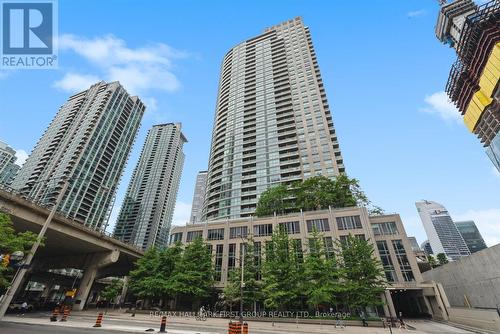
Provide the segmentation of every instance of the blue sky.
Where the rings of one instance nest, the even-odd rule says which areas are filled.
[[[60,35],[59,66],[58,70],[24,70],[0,72],[0,138],[19,151],[21,157],[29,153],[59,108],[71,93],[83,89],[96,80],[120,80],[131,93],[138,94],[149,106],[120,186],[112,220],[116,216],[147,131],[153,124],[163,122],[182,122],[184,132],[189,141],[185,147],[186,159],[173,224],[183,224],[189,217],[196,172],[206,169],[215,107],[220,61],[229,48],[242,41],[258,34],[266,27],[300,15],[311,31],[348,174],[357,178],[372,201],[387,211],[401,213],[408,235],[415,235],[420,243],[425,235],[414,205],[416,200],[427,199],[445,204],[455,220],[475,219],[489,246],[500,242],[500,178],[477,139],[467,131],[458,114],[447,101],[443,91],[455,55],[453,50],[440,44],[433,35],[438,6],[436,0],[324,1],[313,0],[265,1],[72,1],[59,1],[59,31]]]

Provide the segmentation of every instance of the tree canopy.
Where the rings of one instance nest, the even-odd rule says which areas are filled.
[[[371,204],[367,197],[360,187],[358,179],[350,178],[346,174],[341,174],[332,179],[324,176],[317,176],[301,181],[290,184],[281,184],[268,189],[260,195],[255,214],[258,216],[272,215],[274,213],[281,214],[300,210],[307,211],[326,209],[330,207],[335,208],[340,208],[354,206],[364,206],[369,208],[375,214],[380,214],[384,211],[378,207],[371,207]]]
[[[37,239],[37,235],[28,231],[20,233],[16,233],[9,215],[0,212],[0,254],[5,255],[10,254],[16,251],[22,251],[26,254]],[[12,278],[13,272],[12,268],[0,265],[0,292],[8,287]]]

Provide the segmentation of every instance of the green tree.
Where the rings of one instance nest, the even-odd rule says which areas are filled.
[[[207,297],[210,293],[213,287],[213,283],[214,271],[210,252],[201,237],[195,240],[185,248],[169,280],[168,286],[168,290],[175,294],[176,299],[180,294],[197,298]]]
[[[279,228],[274,231],[271,239],[266,246],[265,256],[265,260],[263,264],[263,287],[264,303],[266,307],[282,310],[290,309],[298,302],[299,294],[298,288],[299,276],[298,266],[293,253],[293,248],[288,235],[284,228]]]
[[[259,216],[271,215],[275,212],[281,214],[292,211],[307,211],[325,209],[329,207],[340,208],[354,206],[363,206],[367,207],[376,214],[380,214],[384,211],[376,206],[372,208],[370,202],[365,194],[361,189],[358,180],[342,174],[332,179],[322,176],[317,176],[309,178],[301,182],[296,182],[292,186],[282,185],[276,186],[267,190],[260,195],[255,214]]]
[[[434,256],[430,255],[427,255],[427,259],[429,264],[431,267],[432,268],[434,268],[438,266],[438,264]]]
[[[130,277],[129,286],[130,290],[139,298],[143,298],[147,300],[158,297],[161,297],[163,292],[158,289],[156,274],[160,273],[159,269],[160,267],[160,253],[158,249],[154,248],[150,248],[145,253],[143,257],[136,261],[134,270],[129,273]]]
[[[231,312],[233,308],[239,303],[241,299],[241,289],[240,291],[241,283],[241,271],[236,268],[228,271],[228,280],[226,285],[223,290],[224,298],[225,302],[229,305]]]
[[[447,257],[444,253],[440,253],[436,255],[437,259],[437,260],[439,264],[439,265],[443,265],[448,263],[449,262]]]
[[[21,251],[26,254],[37,239],[37,235],[28,231],[20,233],[16,233],[9,215],[0,212],[0,254],[10,254],[16,251]],[[8,287],[12,278],[13,271],[11,267],[5,267],[0,264],[0,294]]]
[[[382,305],[380,294],[385,290],[385,284],[383,268],[379,260],[375,257],[373,245],[366,240],[349,235],[345,241],[337,243],[341,253],[342,278],[342,282],[344,290],[343,297],[347,305],[354,308],[362,308],[369,306]]]
[[[342,291],[339,282],[340,272],[334,256],[327,257],[325,251],[325,246],[321,235],[314,229],[309,239],[309,251],[306,256],[304,267],[304,289],[308,304],[317,310],[320,304],[335,303],[337,294]]]
[[[270,188],[265,191],[260,195],[257,207],[255,213],[258,216],[264,216],[273,215],[275,212],[281,214],[285,213],[290,207],[290,202],[288,198],[290,195],[290,193],[287,185],[281,184]]]
[[[123,282],[117,278],[113,278],[110,284],[104,289],[100,292],[100,295],[107,301],[106,312],[107,314],[107,311],[111,302],[115,300],[117,296],[121,293],[123,286]]]

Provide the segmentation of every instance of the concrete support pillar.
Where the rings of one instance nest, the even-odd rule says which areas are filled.
[[[390,291],[391,290],[385,290],[384,292],[387,303],[387,307],[389,312],[388,316],[391,317],[396,318],[397,316]],[[385,311],[385,308],[384,309]]]
[[[125,303],[126,293],[127,295],[129,280],[129,276],[125,276],[123,280],[123,285],[120,297],[119,298],[119,304],[121,308],[124,303]]]
[[[77,291],[75,298],[74,309],[77,310],[83,310],[90,291],[94,281],[97,274],[98,268],[95,264],[84,269],[84,273]]]
[[[449,303],[447,299],[446,295],[442,286],[440,283],[435,283],[435,289],[437,302],[442,315],[443,320],[447,320],[449,319],[447,307],[449,307]]]
[[[74,310],[83,310],[89,294],[99,269],[111,264],[117,262],[120,254],[120,251],[115,250],[107,253],[98,253],[92,254],[87,258],[86,262],[86,266],[84,269],[84,273],[75,297]]]

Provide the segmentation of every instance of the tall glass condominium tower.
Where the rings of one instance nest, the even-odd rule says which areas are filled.
[[[116,238],[145,249],[153,246],[160,248],[166,246],[174,209],[184,161],[183,145],[187,141],[181,131],[181,124],[167,123],[169,124],[154,125],[149,131],[138,162],[134,170],[118,219],[114,234]]]
[[[273,185],[301,180],[316,175],[335,176],[344,171],[344,166],[309,30],[299,17],[266,29],[264,33],[239,44],[231,49],[224,57],[222,64],[213,130],[203,217],[207,220],[227,218],[247,217],[253,214],[260,194]]]
[[[117,187],[146,107],[137,96],[131,97],[118,82],[107,83],[100,82],[93,85],[88,89],[72,96],[68,100],[60,109],[38,142],[13,182],[12,187],[34,200],[46,204],[53,204],[63,188],[64,178],[68,180],[68,187],[58,208],[63,213],[95,229],[105,228]]]

